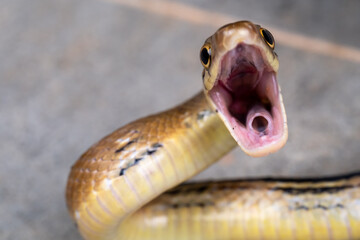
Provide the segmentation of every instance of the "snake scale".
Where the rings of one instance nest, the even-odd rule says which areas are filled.
[[[130,240],[165,239],[204,239],[208,240],[253,239],[360,239],[360,174],[318,179],[260,179],[179,184],[209,166],[238,145],[250,156],[259,157],[276,151],[284,145],[287,139],[286,116],[276,76],[279,66],[273,37],[269,31],[248,21],[240,21],[223,26],[207,39],[200,51],[200,59],[204,68],[202,76],[205,90],[182,104],[172,109],[134,121],[108,135],[86,151],[72,167],[66,189],[66,198],[69,211],[84,239],[126,239]]]

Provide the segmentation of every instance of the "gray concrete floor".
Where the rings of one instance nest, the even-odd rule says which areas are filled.
[[[190,14],[194,19],[181,18],[183,12],[177,17],[166,9],[170,0],[162,2],[164,8],[155,13],[148,8],[154,1],[140,1],[140,6],[127,6],[132,0],[114,0],[110,2],[98,0],[65,0],[59,1],[37,0],[0,0],[0,149],[2,164],[0,170],[0,239],[81,239],[67,213],[64,198],[64,189],[70,167],[80,154],[101,137],[122,125],[141,116],[168,108],[188,98],[201,89],[201,66],[197,55],[204,39],[224,23],[221,19],[250,19],[263,25],[341,45],[347,45],[360,50],[360,2],[331,0],[317,1],[306,0],[302,1],[277,0],[271,1],[249,0],[245,1],[187,0],[174,2],[191,9],[198,9],[207,14]],[[252,159],[237,150],[199,175],[196,179],[259,176],[318,176],[360,170],[360,63],[324,54],[291,48],[284,39],[276,46],[281,62],[279,77],[288,114],[289,130],[289,142],[281,151],[266,158]],[[215,13],[224,17],[215,19]]]

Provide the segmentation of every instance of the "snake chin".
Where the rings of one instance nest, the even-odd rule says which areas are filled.
[[[243,44],[239,44],[236,48],[228,52],[221,60],[221,71],[213,88],[209,91],[209,95],[230,132],[234,138],[245,152],[252,156],[263,156],[276,151],[284,145],[287,138],[286,117],[275,73],[270,64],[265,62],[262,57],[261,50],[254,46]]]

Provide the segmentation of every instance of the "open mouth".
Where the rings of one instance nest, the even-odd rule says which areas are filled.
[[[287,137],[286,122],[286,118],[276,77],[276,74],[269,63],[265,62],[259,49],[251,45],[239,44],[236,48],[228,52],[221,60],[221,71],[213,88],[209,91],[209,95],[219,112],[221,117],[230,131],[232,135],[245,152],[251,155],[263,156],[277,150],[283,146]]]

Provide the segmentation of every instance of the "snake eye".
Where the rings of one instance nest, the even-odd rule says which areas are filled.
[[[211,50],[210,46],[206,45],[204,46],[203,46],[200,52],[200,58],[202,65],[206,68],[208,68],[210,66],[211,56]]]
[[[273,50],[275,46],[275,41],[271,33],[267,30],[263,28],[260,28],[260,33],[263,38],[270,48],[271,47]]]

